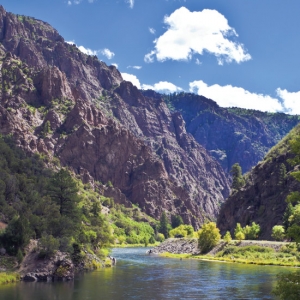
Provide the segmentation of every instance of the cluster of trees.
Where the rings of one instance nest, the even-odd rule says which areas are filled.
[[[258,239],[260,232],[260,225],[255,223],[256,222],[252,222],[251,226],[247,225],[245,227],[241,227],[241,224],[239,223],[238,222],[234,231],[234,235],[235,239],[240,240],[253,240]]]
[[[146,222],[140,222],[134,221],[124,213],[120,207],[114,205],[113,199],[107,198],[100,195],[88,184],[84,185],[81,181],[75,178],[67,169],[61,168],[56,172],[47,168],[39,155],[29,157],[14,144],[12,138],[0,136],[0,220],[8,224],[5,230],[0,231],[0,247],[4,247],[9,254],[19,256],[21,261],[24,248],[31,238],[39,239],[40,255],[48,256],[58,249],[72,253],[81,249],[82,245],[92,251],[101,253],[100,249],[108,247],[119,237],[127,242],[136,243],[144,243],[153,242],[154,238],[162,239],[162,235],[155,235],[154,229]],[[103,205],[111,206],[111,213],[108,217],[100,213]]]

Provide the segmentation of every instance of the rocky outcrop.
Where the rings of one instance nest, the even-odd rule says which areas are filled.
[[[31,240],[29,245],[26,248],[26,255],[20,267],[19,271],[21,275],[21,279],[25,281],[37,281],[72,280],[74,277],[75,271],[75,267],[68,253],[58,251],[52,256],[48,258],[39,258],[37,241]]]
[[[288,159],[293,157],[290,152],[288,142],[293,134],[300,134],[300,124],[292,132],[269,152],[265,159],[252,169],[246,177],[246,184],[238,191],[234,191],[229,197],[222,207],[218,219],[217,225],[223,234],[228,230],[232,233],[237,223],[241,223],[243,227],[254,222],[261,226],[261,230],[260,239],[271,239],[272,227],[275,225],[282,225],[282,218],[287,205],[285,199],[290,192],[300,190],[300,183],[289,174],[300,166],[293,167],[288,163]],[[282,171],[282,166],[286,167],[286,176]]]
[[[150,254],[160,254],[164,253],[181,254],[199,254],[200,252],[198,248],[198,240],[195,238],[189,238],[191,239],[183,238],[171,238],[166,240],[158,246],[152,249]]]
[[[225,174],[215,159],[186,132],[184,122],[180,114],[170,112],[164,101],[160,98],[145,97],[139,90],[130,83],[124,81],[116,68],[99,61],[96,57],[82,54],[76,46],[65,43],[63,38],[49,24],[29,17],[13,15],[0,7],[0,54],[2,55],[0,81],[0,134],[13,134],[18,145],[30,153],[39,153],[46,157],[50,165],[53,158],[69,168],[85,182],[89,182],[100,189],[104,194],[115,198],[115,202],[128,206],[132,203],[139,204],[143,211],[158,219],[164,210],[170,215],[181,215],[185,222],[197,228],[207,219],[215,219],[219,211],[219,207],[229,193],[229,185]],[[109,181],[113,185],[111,189],[104,188]]]
[[[176,95],[164,96],[172,110],[179,111],[182,115],[186,123],[187,132],[191,133],[199,144],[205,147],[220,163],[225,171],[229,172],[234,163],[238,163],[241,165],[243,172],[247,172],[259,162],[262,160],[271,147],[278,143],[289,131],[299,123],[299,116],[291,116],[281,113],[266,113],[258,111],[238,108],[223,108],[218,106],[216,102],[207,98],[188,93],[180,93]],[[153,97],[160,98],[160,95],[151,91],[145,91],[144,94]]]

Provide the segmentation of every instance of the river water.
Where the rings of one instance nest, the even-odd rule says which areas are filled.
[[[123,300],[130,299],[139,300],[190,299],[216,299],[220,300],[243,299],[275,299],[271,292],[276,280],[276,275],[281,272],[289,272],[288,268],[248,265],[205,261],[172,259],[146,255],[147,248],[122,248],[113,250],[112,255],[117,258],[117,266],[79,275],[71,282],[39,283],[22,283],[0,286],[0,299],[11,300],[108,300]]]

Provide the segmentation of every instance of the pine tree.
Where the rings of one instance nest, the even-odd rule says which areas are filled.
[[[235,163],[232,167],[230,172],[232,175],[232,189],[234,189],[239,190],[245,183],[245,181],[242,175],[242,170],[241,166],[237,163]]]
[[[160,219],[160,230],[159,230],[163,235],[164,233],[165,238],[168,238],[169,236],[169,228],[170,226],[169,221],[167,217],[165,212],[163,212]]]

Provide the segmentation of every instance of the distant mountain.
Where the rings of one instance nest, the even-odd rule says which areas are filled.
[[[222,207],[218,219],[218,226],[223,233],[230,229],[232,233],[238,221],[243,227],[254,222],[260,224],[262,232],[260,238],[263,239],[269,239],[271,235],[272,226],[282,224],[282,218],[287,205],[285,201],[287,195],[291,192],[300,190],[300,182],[296,181],[294,177],[290,176],[290,172],[297,170],[299,166],[292,167],[288,162],[288,159],[293,157],[288,142],[293,136],[300,135],[300,125],[298,125],[281,141],[274,147],[270,151],[260,163],[256,166],[245,176],[246,182],[245,186],[239,191],[234,191],[229,197]]]
[[[239,108],[221,108],[213,101],[204,97],[189,93],[181,93],[165,96],[163,96],[171,111],[177,111],[181,113],[186,124],[186,130],[193,135],[197,142],[206,148],[220,163],[227,173],[235,162],[241,165],[243,172],[247,172],[263,158],[272,146],[279,142],[288,132],[300,122],[300,117],[288,115],[281,113],[267,113],[254,110],[250,110]],[[154,97],[160,97],[160,95],[147,90],[144,94]]]
[[[161,216],[162,211],[167,211],[169,215],[181,215],[185,222],[197,228],[207,219],[215,219],[219,212],[220,206],[229,193],[229,185],[228,180],[221,166],[191,135],[186,132],[184,121],[179,113],[170,111],[164,101],[160,98],[144,96],[139,90],[130,83],[123,80],[118,70],[113,66],[108,66],[95,57],[83,54],[76,46],[66,43],[56,30],[46,23],[29,17],[16,15],[7,12],[0,5],[0,133],[4,135],[12,135],[19,146],[29,153],[38,153],[53,166],[59,163],[70,168],[85,182],[93,183],[100,181],[110,187],[103,192],[106,197],[113,197],[116,203],[121,203],[129,207],[132,203],[137,204],[147,213],[157,219]]]

